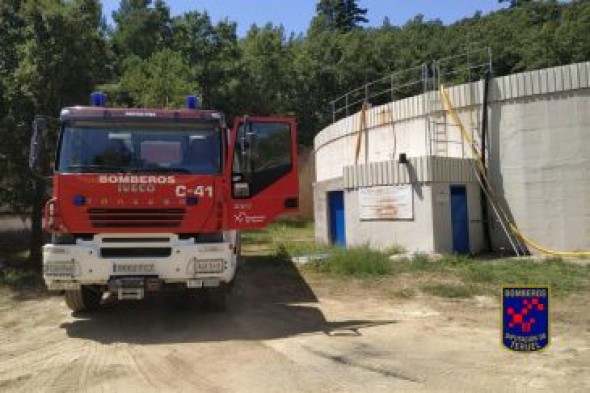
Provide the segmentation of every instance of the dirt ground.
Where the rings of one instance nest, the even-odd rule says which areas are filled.
[[[191,297],[165,296],[133,302],[108,301],[100,312],[89,315],[72,315],[59,296],[16,301],[0,310],[0,391],[38,392],[43,391],[92,391],[125,392],[174,391],[237,392],[387,392],[395,391],[488,392],[524,391],[590,392],[590,318],[588,293],[554,301],[552,346],[540,354],[518,354],[502,349],[499,343],[499,307],[496,299],[481,297],[469,300],[453,301],[427,297],[400,299],[383,295],[382,289],[364,283],[327,280],[309,274],[303,278],[293,266],[268,262],[248,263],[242,269],[227,312],[219,314],[202,311]]]

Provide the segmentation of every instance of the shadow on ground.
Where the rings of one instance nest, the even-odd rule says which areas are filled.
[[[184,294],[170,293],[136,302],[106,301],[101,310],[91,314],[75,315],[75,320],[61,325],[70,337],[87,339],[103,343],[114,343],[118,342],[140,344],[211,342],[231,340],[265,340],[283,338],[301,334],[318,334],[360,336],[362,328],[394,323],[396,321],[361,320],[327,321],[317,304],[318,300],[310,287],[292,263],[270,256],[247,258],[244,266],[239,270],[234,290],[228,301],[228,311],[220,313],[203,312],[197,297]]]

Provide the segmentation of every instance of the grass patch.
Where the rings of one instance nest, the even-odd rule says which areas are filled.
[[[361,277],[389,275],[393,273],[393,266],[387,255],[381,252],[369,249],[368,247],[362,247],[350,249],[333,249],[327,259],[311,262],[305,268],[316,272],[350,276],[357,276]]]
[[[382,251],[384,254],[391,255],[397,255],[406,253],[406,251],[404,247],[395,245],[397,246],[391,246],[387,248]]]
[[[381,277],[385,280],[392,280],[396,277],[403,274],[413,286],[410,290],[406,284],[403,289],[392,289],[389,293],[396,297],[413,297],[420,291],[436,296],[451,298],[462,298],[477,295],[486,295],[499,296],[501,285],[519,284],[527,285],[550,285],[555,295],[559,296],[590,289],[590,265],[568,262],[561,259],[531,260],[506,259],[492,260],[475,259],[464,256],[449,255],[437,258],[424,254],[416,254],[411,257],[391,261],[388,256],[405,252],[401,247],[394,247],[381,251],[363,247],[344,249],[323,245],[315,245],[313,229],[313,222],[299,221],[295,222],[280,221],[262,230],[243,232],[244,249],[252,255],[262,255],[279,260],[289,260],[293,257],[310,254],[327,254],[325,259],[307,263],[302,269],[311,272],[339,277],[357,277],[371,281]]]
[[[243,250],[247,253],[254,252],[257,254],[273,254],[281,247],[289,251],[290,253],[297,254],[297,252],[304,253],[308,250],[313,251],[317,248],[314,241],[313,226],[313,222],[290,219],[291,220],[281,220],[274,223],[263,229],[242,232]]]
[[[474,288],[464,284],[457,284],[439,283],[431,282],[421,286],[421,290],[429,294],[441,297],[448,298],[468,298],[473,296],[478,293],[474,289]]]
[[[488,262],[482,261],[474,261],[463,266],[459,273],[463,280],[497,287],[504,284],[541,285],[550,285],[555,294],[560,295],[590,289],[590,265],[585,265],[564,261],[560,259],[549,259],[541,261],[523,260],[504,260]]]

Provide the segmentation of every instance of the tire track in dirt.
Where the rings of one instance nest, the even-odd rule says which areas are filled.
[[[199,375],[196,369],[184,365],[182,360],[178,359],[176,363],[170,358],[174,351],[169,349],[146,353],[138,346],[129,346],[128,354],[134,363],[138,374],[149,383],[149,388],[155,391],[189,391],[199,385],[199,390],[205,389],[210,392],[212,387],[203,375]]]
[[[291,300],[288,288],[277,294],[263,286],[242,285],[240,295],[232,298],[228,312],[221,314],[204,313],[196,308],[191,297],[180,306],[166,300],[111,304],[97,314],[72,316],[59,298],[21,302],[18,307],[0,310],[0,390],[9,392],[66,391],[155,391],[255,392],[268,393],[280,392],[437,391],[499,391],[508,386],[520,386],[522,391],[589,391],[590,336],[583,313],[571,313],[569,307],[578,309],[580,304],[587,304],[588,296],[569,301],[560,299],[562,320],[556,323],[551,347],[544,354],[514,354],[500,348],[497,305],[493,302],[480,307],[470,302],[417,299],[407,301],[364,297],[348,293],[331,295],[317,302]],[[269,275],[261,284],[271,285],[274,277]]]

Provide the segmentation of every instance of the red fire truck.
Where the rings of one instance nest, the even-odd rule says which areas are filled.
[[[59,137],[52,181],[52,196],[45,208],[45,227],[52,235],[52,242],[43,247],[44,280],[50,290],[64,291],[67,305],[74,311],[98,309],[104,293],[109,292],[120,299],[140,299],[149,293],[164,289],[199,290],[212,308],[224,308],[226,294],[234,279],[240,252],[239,231],[264,227],[280,214],[298,211],[298,193],[296,123],[291,117],[242,117],[235,119],[232,129],[226,127],[223,114],[217,111],[197,109],[195,96],[187,97],[187,108],[178,110],[106,108],[104,93],[92,93],[92,106],[67,107],[61,111]],[[31,166],[38,169],[47,127],[42,118],[35,120],[31,149]]]

